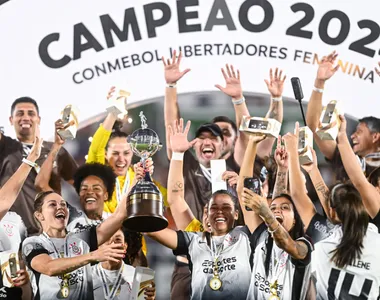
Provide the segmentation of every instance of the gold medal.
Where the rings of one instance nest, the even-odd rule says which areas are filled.
[[[215,291],[219,290],[220,289],[222,285],[222,281],[218,278],[220,277],[214,277],[210,280],[209,284],[210,288]]]
[[[271,294],[271,296],[267,299],[272,300],[279,300],[280,298],[277,294],[278,283],[276,279],[274,283],[269,285]]]
[[[66,280],[65,280],[61,282],[61,288],[60,293],[61,291],[61,296],[64,298],[68,298],[70,291],[68,283]]]

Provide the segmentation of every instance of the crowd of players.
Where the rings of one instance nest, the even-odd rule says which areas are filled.
[[[346,132],[346,119],[339,114],[339,130],[336,140],[321,140],[315,132],[321,127],[322,99],[325,84],[339,69],[336,52],[324,57],[320,62],[306,117],[307,125],[314,134],[314,141],[334,169],[337,181],[328,188],[320,174],[314,149],[312,163],[300,166],[298,148],[299,126],[296,122],[294,131],[275,138],[263,135],[251,135],[237,130],[244,116],[255,116],[247,109],[238,70],[228,64],[221,70],[226,84],[215,86],[232,99],[236,120],[221,115],[197,128],[195,140],[188,139],[191,122],[181,119],[177,99],[177,82],[191,70],[180,70],[181,56],[174,52],[171,59],[163,59],[166,86],[164,111],[167,155],[170,162],[167,189],[155,181],[165,199],[166,212],[172,215],[176,227],[145,234],[171,249],[176,258],[171,285],[171,299],[378,299],[380,295],[380,212],[380,118],[366,117],[359,120],[356,130],[351,136],[352,147]],[[17,139],[0,134],[0,259],[2,268],[0,298],[8,299],[131,299],[135,267],[149,265],[144,234],[130,231],[121,225],[125,219],[128,192],[148,172],[154,176],[154,166],[150,158],[145,165],[131,163],[133,154],[126,133],[116,127],[117,117],[110,112],[94,135],[89,150],[86,164],[79,166],[63,146],[65,142],[57,132],[65,127],[61,119],[55,122],[55,142],[44,142],[39,134],[40,118],[38,104],[28,96],[13,101],[10,117]],[[277,68],[270,71],[266,84],[271,97],[267,117],[282,122],[284,109],[282,97],[286,76]],[[211,161],[224,158],[228,169],[222,174],[228,188],[213,192]],[[61,197],[61,179],[71,184],[78,194],[81,210],[77,210]],[[309,175],[319,199],[310,199],[305,183],[304,173]],[[152,282],[144,291],[144,299],[155,299],[156,287]],[[247,178],[260,182],[260,193],[246,187]],[[7,253],[17,253],[19,258],[16,270],[10,267],[14,262],[5,258]],[[315,209],[316,201],[322,209]],[[109,97],[116,91],[111,88]]]

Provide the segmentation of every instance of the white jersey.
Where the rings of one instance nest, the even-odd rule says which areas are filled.
[[[129,300],[131,297],[132,286],[134,277],[135,269],[133,266],[128,265],[123,262],[121,270],[107,270],[103,268],[100,263],[92,267],[92,271],[94,295],[94,300],[101,300],[108,299],[104,296],[107,294],[110,295],[112,292],[114,295],[113,300]],[[106,285],[108,286],[108,291],[105,286]]]
[[[305,259],[301,260],[296,260],[290,257],[290,255],[276,245],[274,240],[271,255],[271,259],[269,265],[268,275],[266,275],[265,268],[265,263],[267,252],[267,241],[261,242],[256,248],[254,254],[253,269],[247,300],[266,300],[271,296],[270,285],[275,283],[277,280],[277,295],[279,299],[288,300],[300,300],[305,299],[310,279],[310,263],[312,247],[309,241],[303,238],[300,238],[296,241],[302,241],[309,247],[309,252]]]
[[[96,228],[92,227],[88,229],[80,232],[66,234],[66,238],[50,238],[44,233],[38,236],[27,237],[24,242],[22,248],[24,259],[28,265],[34,272],[38,289],[34,299],[49,300],[62,299],[61,289],[63,281],[62,276],[50,276],[42,274],[31,268],[31,262],[33,258],[41,254],[47,254],[54,259],[65,257],[74,257],[86,254],[97,249],[97,243]],[[90,264],[79,268],[66,275],[68,276],[67,282],[69,286],[69,296],[65,299],[80,300],[89,300],[93,299],[92,272]]]
[[[18,253],[20,249],[22,241],[26,238],[27,234],[27,230],[21,218],[17,213],[13,212],[7,212],[0,222],[0,252],[6,251],[10,251]],[[16,300],[21,299],[21,288],[16,287],[12,288],[3,287],[2,275],[0,276],[0,299],[7,299]],[[0,263],[3,264],[3,262]]]
[[[251,252],[250,244],[248,236],[242,231],[242,227],[236,227],[227,235],[223,239],[220,253],[217,260],[218,271],[222,285],[221,289],[215,291],[210,288],[210,281],[213,277],[213,269],[214,261],[210,239],[210,235],[206,233],[178,232],[178,247],[174,254],[185,254],[189,256],[192,267],[192,294],[191,299],[206,299],[210,300],[217,299],[226,299],[231,300],[236,299],[240,300],[246,298],[248,290],[251,273],[251,269],[249,261]]]
[[[342,230],[340,226],[335,229],[330,237],[321,241],[315,245],[315,250],[312,255],[312,276],[316,281],[317,299],[348,299],[371,299],[375,300],[379,299],[380,275],[380,238],[377,227],[373,224],[369,224],[366,235],[363,242],[363,249],[360,258],[356,260],[354,264],[347,266],[343,269],[338,268],[331,260],[333,253],[331,253],[339,244],[343,235]]]
[[[66,228],[68,232],[74,232],[84,230],[92,226],[96,226],[102,223],[105,219],[104,217],[102,220],[94,220],[90,219],[82,212],[80,216],[76,218],[68,224]]]

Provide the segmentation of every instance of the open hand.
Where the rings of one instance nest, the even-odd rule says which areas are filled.
[[[195,139],[190,142],[188,140],[188,133],[191,125],[191,121],[187,121],[186,127],[184,128],[183,129],[184,121],[181,117],[179,124],[177,119],[173,127],[169,125],[168,124],[169,140],[172,152],[184,153],[185,152],[192,147],[193,147],[197,140],[198,139]]]
[[[272,69],[270,69],[270,80],[264,80],[267,86],[268,90],[273,98],[277,98],[282,96],[284,85],[284,83],[286,79],[286,75],[285,74],[282,78],[282,71],[281,69],[279,73],[277,68],[276,67],[274,75]]]
[[[182,57],[182,52],[180,52],[178,58],[177,58],[176,54],[176,50],[174,50],[173,53],[172,60],[168,59],[165,62],[165,58],[163,56],[162,59],[163,63],[165,72],[164,73],[165,79],[167,84],[174,84],[179,80],[187,73],[191,70],[189,69],[185,69],[185,70],[181,72],[179,68]]]
[[[317,80],[324,81],[325,81],[331,78],[336,72],[339,69],[339,65],[334,66],[338,55],[335,50],[332,53],[327,56],[324,56],[321,61],[318,68],[317,75]]]
[[[40,157],[43,140],[40,136],[40,129],[38,124],[35,130],[35,139],[30,153],[27,158],[29,160],[33,162],[34,162]]]
[[[235,71],[233,65],[230,65],[226,64],[226,72],[222,67],[221,71],[225,80],[226,84],[226,87],[222,87],[221,85],[215,85],[216,89],[217,88],[227,95],[236,100],[241,99],[243,96],[241,84],[240,79],[240,73],[238,69],[235,73]]]

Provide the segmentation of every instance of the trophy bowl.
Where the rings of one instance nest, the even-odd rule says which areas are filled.
[[[138,181],[136,185],[131,190],[127,199],[127,217],[123,224],[127,228],[130,230],[140,232],[153,232],[161,230],[168,226],[168,220],[163,216],[164,208],[162,194],[158,188],[153,182],[149,173],[147,171],[144,178]],[[140,116],[142,121],[142,128],[135,130],[129,137],[129,143],[134,154],[141,158],[141,161],[145,169],[145,163],[146,159],[154,155],[157,151],[161,149],[159,138],[156,132],[151,129],[147,128],[145,117],[140,112]]]

